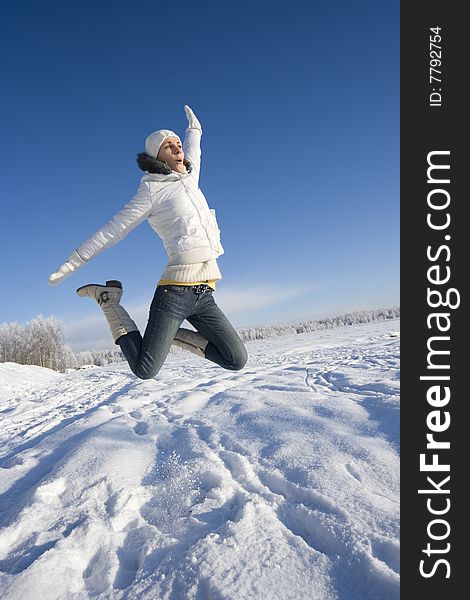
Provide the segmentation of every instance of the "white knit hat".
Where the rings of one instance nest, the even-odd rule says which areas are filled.
[[[145,153],[155,159],[156,159],[160,148],[165,139],[169,137],[175,137],[181,142],[180,138],[177,134],[170,130],[166,130],[162,129],[154,132],[149,135],[146,139],[145,144]]]

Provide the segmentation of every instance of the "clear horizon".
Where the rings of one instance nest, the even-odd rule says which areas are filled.
[[[78,321],[65,324],[66,344],[67,342],[75,353],[86,351],[97,351],[117,348],[110,337],[107,326],[100,312],[96,311],[98,313]],[[299,325],[300,323],[330,318],[340,317],[345,314],[352,314],[356,312],[369,312],[382,309],[399,309],[399,306],[387,306],[368,309],[358,309],[341,313],[319,315],[316,317],[306,317],[298,320],[286,321],[255,323],[242,326],[236,326],[236,310],[231,310],[231,306],[224,306],[223,302],[219,302],[221,306],[227,314],[235,314],[235,325],[237,329],[264,327],[286,326],[291,325]],[[146,321],[146,306],[139,307],[133,306],[130,309],[140,330],[144,332]],[[188,328],[193,328],[190,324],[185,321],[183,325]]]

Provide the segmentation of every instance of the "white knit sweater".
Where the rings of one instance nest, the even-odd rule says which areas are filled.
[[[178,265],[167,265],[161,276],[161,280],[174,281],[184,283],[191,283],[207,281],[213,281],[220,280],[222,276],[218,267],[216,259],[199,263]]]

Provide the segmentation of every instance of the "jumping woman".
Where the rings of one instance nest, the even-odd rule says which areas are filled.
[[[102,284],[87,284],[77,289],[77,295],[91,298],[97,302],[106,317],[115,343],[119,345],[133,373],[141,379],[151,379],[160,371],[172,343],[231,370],[241,370],[248,359],[244,344],[227,318],[214,301],[213,292],[221,276],[216,259],[224,253],[214,210],[210,209],[199,185],[201,157],[200,143],[202,132],[201,123],[187,104],[185,108],[188,124],[183,146],[177,134],[170,130],[158,130],[146,137],[145,152],[137,155],[138,166],[145,172],[136,195],[111,220],[77,248],[62,266],[48,278],[51,285],[57,284],[102,251],[118,243],[145,219],[160,237],[168,254],[168,263],[159,281],[150,307],[149,318],[143,337],[128,313],[120,303],[123,290],[121,282],[113,279]],[[185,318],[197,331],[180,327]]]

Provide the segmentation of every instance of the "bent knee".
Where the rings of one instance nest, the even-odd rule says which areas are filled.
[[[246,349],[243,347],[237,354],[233,356],[231,363],[230,369],[233,370],[240,370],[244,368],[248,359],[248,355]]]
[[[148,380],[154,378],[159,372],[164,363],[164,359],[155,360],[154,357],[148,355],[144,355],[134,367],[133,371],[136,376],[140,379],[144,380]]]
[[[159,369],[153,369],[137,368],[134,372],[134,373],[139,379],[144,380],[148,380],[154,378],[158,373]]]
[[[154,378],[156,374],[155,375],[152,373],[141,373],[139,372],[135,374],[139,379],[144,380],[148,380]]]

